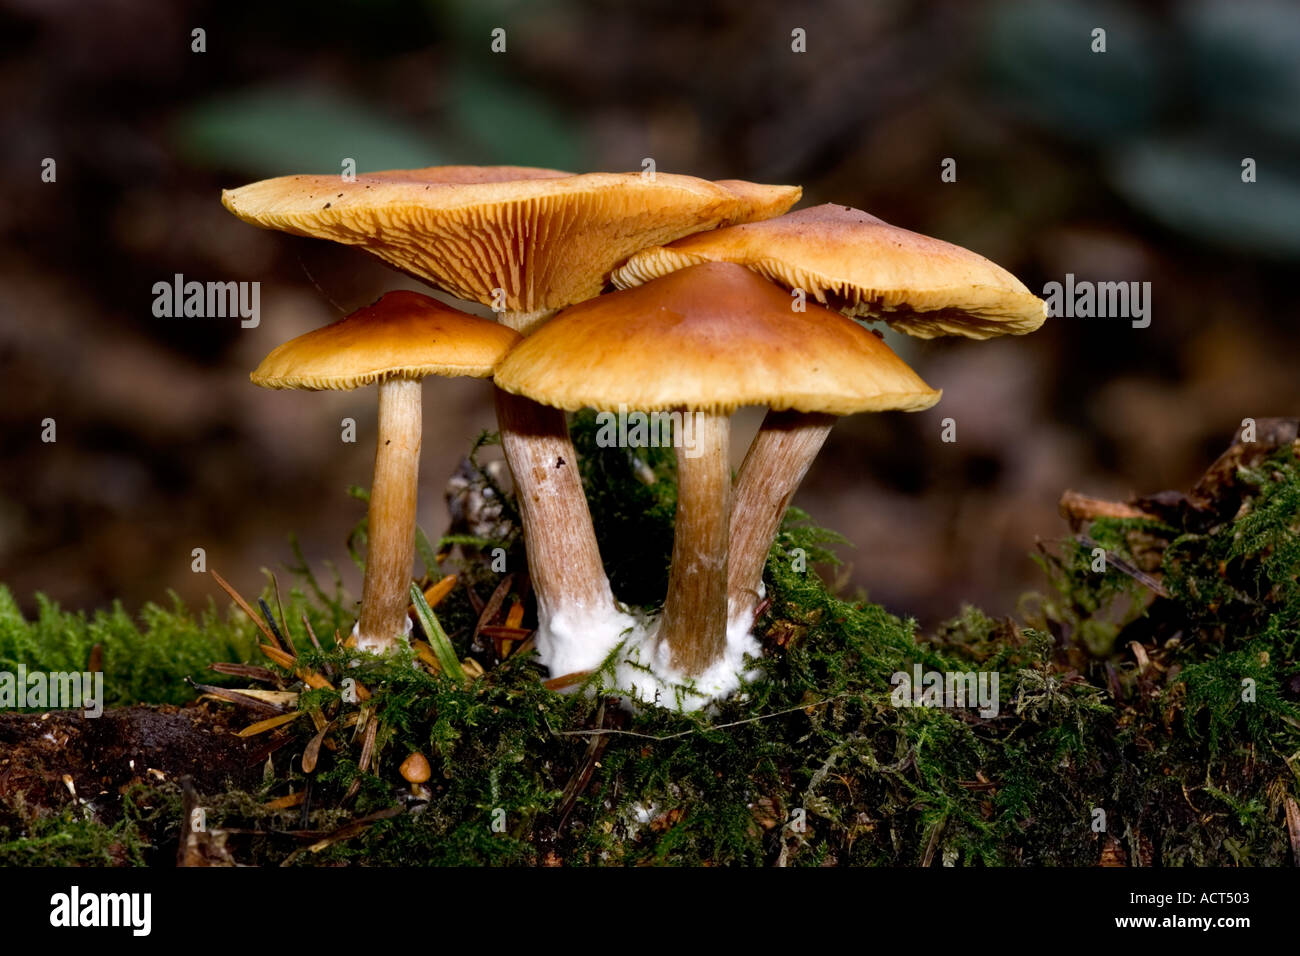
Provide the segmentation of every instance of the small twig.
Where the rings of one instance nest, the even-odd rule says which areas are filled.
[[[305,610],[302,615],[302,619],[309,638],[313,646],[318,652],[324,654],[323,649],[316,635]]]
[[[1072,527],[1076,528],[1084,522],[1100,518],[1139,519],[1156,520],[1155,516],[1129,504],[1091,497],[1072,490],[1066,490],[1062,495],[1058,505],[1061,516],[1070,521]]]
[[[314,777],[309,775],[305,781],[299,821],[300,828],[306,830],[310,824],[310,816],[313,792]]]
[[[930,867],[939,844],[939,840],[946,825],[947,817],[943,816],[932,828],[920,866],[924,868]]]
[[[692,729],[672,734],[659,736],[609,728],[600,728],[584,730],[560,731],[552,731],[558,736],[605,735],[616,734],[657,741],[665,741],[708,731],[727,729],[768,719],[827,704],[839,699],[855,696],[849,693],[844,693],[807,704],[801,704],[787,709],[727,723]]]
[[[1111,551],[1104,549],[1107,565],[1112,566],[1145,586],[1163,599],[1171,596],[1163,584],[1150,575],[1129,563]],[[1090,548],[1100,548],[1095,540],[1086,535],[1076,535],[1078,542]]]
[[[582,764],[566,786],[559,812],[559,821],[556,826],[557,831],[563,830],[569,816],[576,805],[577,801],[589,784],[601,754],[608,743],[608,736],[592,736],[585,753]],[[601,699],[596,716],[595,724],[598,728],[604,724],[606,702]]]
[[[318,853],[337,843],[350,839],[362,833],[374,823],[381,820],[391,818],[403,812],[400,807],[393,807],[376,812],[345,824],[308,847],[295,850],[280,865],[288,866],[305,852],[310,853]]]
[[[302,615],[302,621],[310,641],[318,653],[323,654],[323,649],[316,635],[305,610]],[[322,669],[326,676],[331,679],[335,677],[335,672],[333,666],[327,661],[322,663]]]

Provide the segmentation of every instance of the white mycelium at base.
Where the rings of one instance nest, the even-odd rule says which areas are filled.
[[[392,647],[382,642],[376,642],[372,639],[362,638],[360,634],[360,620],[354,623],[351,633],[354,649],[374,653],[388,653]],[[405,620],[405,641],[409,644],[414,625],[408,616]]]
[[[543,613],[535,637],[535,644],[540,662],[548,668],[551,677],[555,678],[579,672],[599,670],[614,649],[640,627],[637,619],[610,603],[599,607],[564,606],[551,613]]]
[[[759,668],[745,662],[747,657],[757,660],[761,657],[761,646],[751,632],[750,619],[740,619],[729,622],[724,654],[702,674],[690,678],[671,667],[671,649],[657,638],[657,621],[638,629],[628,637],[616,660],[614,686],[605,692],[625,695],[626,702],[632,705],[657,706],[684,712],[698,710],[736,691],[743,678],[750,682],[759,675]]]

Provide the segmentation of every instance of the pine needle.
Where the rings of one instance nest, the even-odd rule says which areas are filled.
[[[216,582],[259,628],[275,648],[282,650],[278,641],[275,636],[267,627],[264,621],[252,609],[242,596],[214,569],[209,569],[209,572]]]

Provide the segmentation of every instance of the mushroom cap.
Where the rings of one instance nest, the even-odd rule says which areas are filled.
[[[706,260],[738,263],[789,289],[804,288],[809,298],[851,316],[885,321],[892,327],[922,339],[951,334],[981,339],[1007,333],[1022,334],[1039,328],[1045,320],[1044,303],[1007,271],[970,250],[888,224],[862,211],[841,205],[824,204],[765,220],[686,237],[669,245],[642,249],[611,276],[618,288],[628,288]]]
[[[932,406],[940,397],[874,334],[852,320],[808,302],[805,312],[793,312],[791,295],[748,269],[725,262],[691,266],[634,289],[607,294],[566,309],[512,350],[493,375],[498,387],[568,411],[588,406],[602,411],[688,409],[725,414],[744,404],[841,415],[864,411],[919,410]]]
[[[402,776],[408,783],[419,784],[427,782],[431,776],[431,767],[426,757],[418,751],[414,751],[400,764],[399,771]]]
[[[332,324],[294,338],[276,347],[249,377],[258,386],[281,389],[351,389],[395,377],[422,378],[428,375],[482,377],[490,376],[503,355],[521,338],[517,333],[493,321],[470,315],[417,292],[396,291]]]
[[[777,215],[797,202],[801,188],[732,182],[720,183],[670,173],[597,173],[573,175],[550,169],[452,166],[363,174],[346,183],[337,175],[301,175],[265,180],[223,193],[223,205],[243,220],[264,227],[361,246],[390,264],[462,299],[495,306],[493,290],[504,289],[504,308],[518,313],[560,308],[600,294],[613,267],[644,246],[670,242],[695,231]]]

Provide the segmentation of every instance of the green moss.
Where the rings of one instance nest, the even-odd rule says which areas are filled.
[[[150,843],[141,826],[140,815],[129,796],[125,803],[126,811],[118,821],[108,826],[95,818],[85,808],[70,806],[55,814],[43,813],[29,809],[21,798],[7,798],[0,807],[0,867],[23,866],[57,867],[62,866],[138,866],[144,864]]]
[[[1287,450],[1239,477],[1251,494],[1235,517],[1204,532],[1178,535],[1164,554],[1165,582],[1194,643],[1180,641],[1181,682],[1186,689],[1185,718],[1193,736],[1205,735],[1213,754],[1229,739],[1266,746],[1300,724],[1299,694],[1284,695],[1284,687],[1295,685],[1300,666],[1295,659],[1300,632],[1300,471],[1293,451]]]
[[[193,698],[195,692],[183,682],[187,676],[202,675],[212,661],[249,661],[256,655],[256,626],[240,614],[220,615],[212,603],[195,615],[173,594],[169,606],[148,604],[133,618],[119,604],[91,615],[66,611],[39,594],[34,618],[24,617],[9,590],[0,585],[0,670],[13,671],[21,663],[30,671],[68,672],[85,670],[97,644],[102,650],[107,705],[118,706],[139,703],[183,703]]]
[[[676,503],[676,464],[673,449],[664,447],[625,448],[600,446],[597,440],[599,432],[595,413],[587,409],[573,416],[571,431],[600,549],[614,593],[631,606],[656,607],[661,604],[666,590]]]
[[[75,819],[69,812],[58,816],[45,817],[33,822],[21,838],[10,839],[7,831],[0,827],[0,866],[105,866],[142,865],[144,847],[135,831],[129,824],[121,823],[108,827],[93,820]]]

